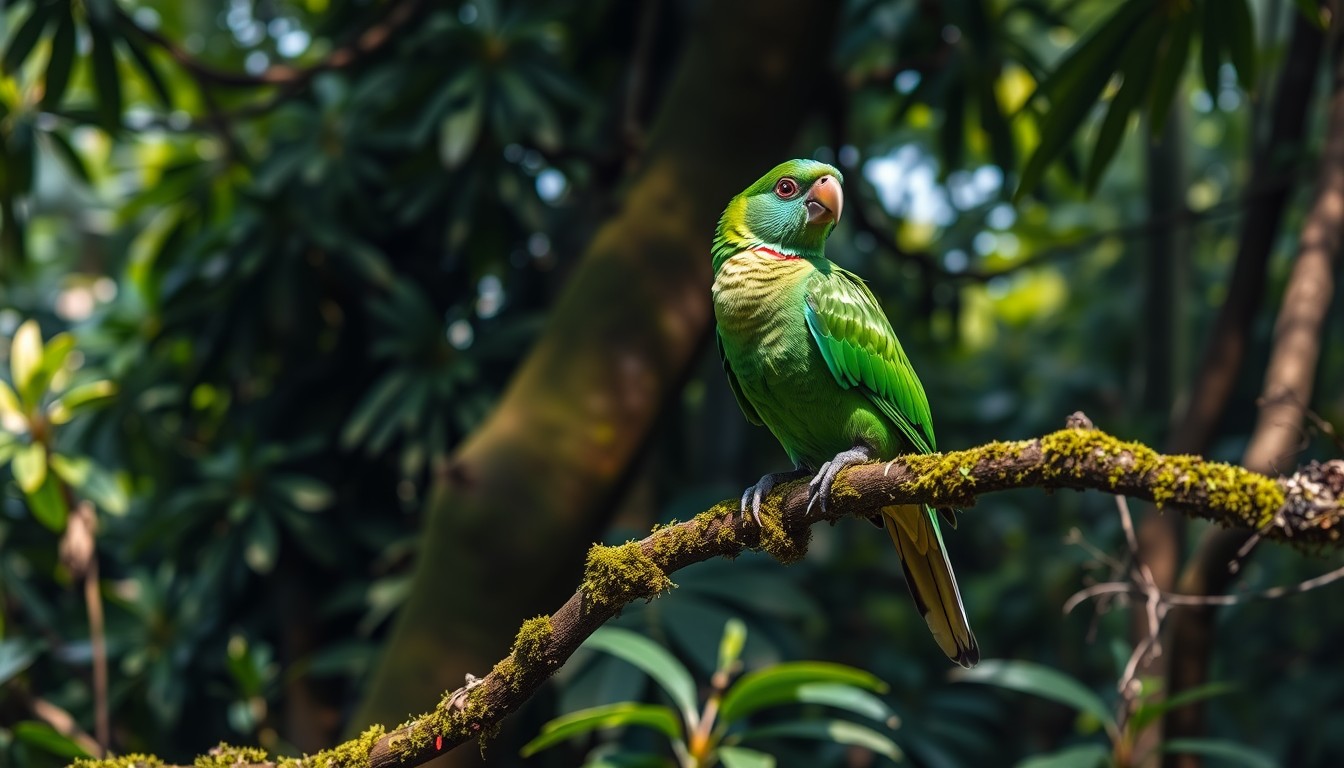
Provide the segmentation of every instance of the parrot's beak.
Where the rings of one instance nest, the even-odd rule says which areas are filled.
[[[834,176],[826,175],[814,182],[805,199],[805,205],[807,212],[807,221],[809,225],[820,222],[833,224],[839,221],[843,205],[843,194],[840,183]]]

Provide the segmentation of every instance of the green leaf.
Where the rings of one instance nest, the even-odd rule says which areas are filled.
[[[1145,21],[1136,34],[1133,43],[1126,48],[1120,66],[1124,78],[1121,86],[1112,100],[1098,134],[1088,167],[1085,183],[1088,194],[1094,193],[1106,168],[1114,157],[1125,134],[1131,114],[1137,109],[1147,91],[1154,60],[1151,52],[1155,47],[1165,27],[1162,18],[1155,14]]]
[[[41,102],[43,108],[49,110],[58,107],[67,89],[74,60],[75,34],[75,23],[68,4],[58,20],[51,44],[51,49],[44,81],[44,90]]]
[[[1100,744],[1085,744],[1065,748],[1049,754],[1031,757],[1018,763],[1015,768],[1098,768],[1105,764],[1111,753],[1107,746]]]
[[[31,319],[24,322],[17,330],[12,340],[10,353],[12,378],[21,400],[28,404],[32,402],[31,395],[28,390],[33,379],[41,367],[43,356],[43,345],[39,327],[36,320]]]
[[[87,481],[92,463],[87,457],[69,457],[53,452],[48,458],[48,464],[51,470],[63,481],[76,488],[83,486]]]
[[[0,641],[0,687],[28,668],[44,649],[44,644],[24,638],[13,638]]]
[[[1254,23],[1250,8],[1246,0],[1226,0],[1218,5],[1226,8],[1229,37],[1227,43],[1232,62],[1237,71],[1239,81],[1243,89],[1249,92],[1255,88],[1257,69],[1257,58]]]
[[[441,159],[448,169],[454,169],[467,159],[476,143],[479,134],[485,111],[485,97],[483,87],[478,83],[471,91],[465,103],[453,111],[441,124],[439,146]]]
[[[68,508],[54,476],[48,473],[45,481],[35,493],[26,494],[26,498],[34,518],[45,527],[54,532],[59,533],[64,530],[68,515]]]
[[[975,668],[954,672],[954,678],[962,682],[982,683],[1039,696],[1091,715],[1107,726],[1108,733],[1115,733],[1117,728],[1112,711],[1100,697],[1077,680],[1055,669],[1031,662],[1003,660],[985,660]]]
[[[91,183],[92,179],[86,164],[62,132],[53,130],[43,134],[49,143],[54,155],[77,177],[86,184]]]
[[[1162,131],[1186,67],[1195,19],[1193,12],[1182,12],[1170,26],[1165,48],[1158,63],[1149,103],[1151,135],[1156,136]]]
[[[172,110],[173,104],[172,96],[156,66],[144,47],[138,40],[134,34],[124,34],[121,38],[132,59],[164,108]]]
[[[725,723],[732,723],[762,708],[788,701],[798,701],[799,687],[809,684],[827,684],[847,686],[882,693],[889,689],[885,682],[868,672],[844,665],[825,662],[806,661],[784,663],[746,674],[727,691],[720,705],[720,720]]]
[[[621,702],[582,710],[554,719],[544,725],[540,734],[521,748],[521,756],[527,757],[575,736],[595,730],[632,726],[648,727],[659,731],[676,741],[680,741],[683,736],[681,721],[673,710],[667,706],[627,702]]]
[[[1220,88],[1219,69],[1223,51],[1226,46],[1224,39],[1225,23],[1225,3],[1221,0],[1205,0],[1200,6],[1202,24],[1201,29],[1201,68],[1206,89],[1211,96],[1216,98]]]
[[[316,512],[331,506],[334,494],[328,486],[320,481],[309,476],[293,474],[276,474],[271,481],[273,488],[289,503],[298,509],[307,512]]]
[[[48,410],[49,419],[56,424],[63,424],[68,422],[72,417],[75,411],[90,403],[113,396],[116,392],[116,385],[111,380],[99,380],[80,385],[72,388],[53,401]]]
[[[20,405],[19,400],[13,389],[4,380],[0,380],[0,418],[7,416],[11,417],[26,418]]]
[[[8,464],[21,445],[18,441],[16,436],[8,432],[0,430],[0,468]]]
[[[13,729],[13,734],[16,739],[40,750],[66,759],[87,758],[93,757],[74,740],[58,732],[49,724],[36,721],[24,721],[16,724]]]
[[[1327,28],[1327,24],[1319,4],[1316,0],[1295,0],[1295,4],[1299,12],[1309,21],[1319,29],[1323,30]]]
[[[38,442],[33,442],[17,450],[12,462],[11,467],[16,481],[22,491],[29,494],[36,492],[43,484],[47,475],[47,457],[45,445]]]
[[[1178,754],[1194,754],[1218,758],[1226,763],[1240,765],[1249,768],[1277,768],[1278,764],[1272,757],[1250,747],[1229,740],[1217,739],[1175,739],[1165,742],[1162,746],[1163,752]]]
[[[279,548],[279,533],[275,524],[268,514],[252,515],[246,530],[246,541],[243,553],[244,560],[253,571],[261,575],[266,575],[274,568]]]
[[[776,764],[775,757],[767,753],[741,747],[731,746],[724,746],[717,749],[717,754],[724,768],[775,768]]]
[[[121,127],[122,95],[113,39],[105,28],[95,23],[90,23],[89,30],[92,43],[90,62],[97,98],[97,113],[101,126],[110,133],[115,133]]]
[[[341,446],[348,450],[352,449],[361,444],[368,436],[370,431],[378,422],[386,417],[385,411],[403,392],[410,380],[409,375],[401,371],[395,371],[386,375],[377,382],[364,397],[346,423],[340,438]]]
[[[865,748],[877,754],[885,756],[894,761],[901,761],[902,754],[898,746],[887,736],[871,728],[843,720],[798,720],[776,723],[744,733],[740,738],[742,742],[764,738],[798,738],[831,742]]]
[[[747,638],[747,628],[744,622],[735,617],[725,623],[719,647],[717,670],[723,674],[728,674],[739,659]]]
[[[633,631],[612,627],[600,627],[580,647],[609,653],[635,666],[647,674],[665,690],[692,728],[698,721],[698,710],[696,702],[696,688],[692,676],[682,664],[664,648],[651,640]]]
[[[1162,700],[1145,702],[1134,712],[1127,724],[1128,728],[1135,733],[1141,732],[1148,724],[1161,717],[1171,710],[1211,698],[1227,694],[1236,690],[1236,685],[1224,682],[1213,682],[1186,690]]]
[[[1057,66],[1049,78],[1038,86],[1037,93],[1049,96],[1051,107],[1042,122],[1040,140],[1022,172],[1018,189],[1013,196],[1017,199],[1036,188],[1048,165],[1064,152],[1113,74],[1112,62],[1145,13],[1151,12],[1155,0],[1130,0],[1123,4],[1098,27],[1097,31],[1074,47]]]
[[[14,76],[34,47],[47,23],[52,11],[52,6],[35,2],[33,12],[20,24],[7,44],[3,58],[3,68],[6,75]]]

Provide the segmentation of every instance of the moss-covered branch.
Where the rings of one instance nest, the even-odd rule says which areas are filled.
[[[874,513],[892,503],[921,503],[968,508],[983,494],[1015,488],[1089,489],[1144,499],[1231,526],[1253,529],[1264,537],[1306,546],[1337,546],[1344,509],[1344,461],[1311,466],[1288,478],[1277,479],[1196,457],[1162,455],[1139,443],[1125,442],[1093,428],[1077,415],[1074,426],[1033,440],[992,443],[972,449],[853,467],[840,473],[828,511],[808,507],[806,482],[798,481],[781,486],[765,500],[763,528],[737,514],[738,500],[726,500],[688,521],[661,527],[644,539],[617,546],[593,546],[588,555],[583,582],[573,596],[554,614],[525,622],[509,655],[472,687],[446,694],[437,709],[386,732],[380,725],[338,748],[301,759],[264,763],[256,750],[220,750],[196,763],[207,766],[275,765],[296,768],[387,768],[417,765],[473,739],[482,737],[483,747],[502,719],[520,707],[570,656],[591,633],[635,599],[652,599],[672,585],[669,574],[690,564],[751,549],[762,549],[786,564],[806,554],[812,524]],[[162,765],[151,757],[84,763],[101,768]]]

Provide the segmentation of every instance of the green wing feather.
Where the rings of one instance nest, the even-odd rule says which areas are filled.
[[[805,315],[808,327],[837,383],[844,388],[860,387],[881,412],[893,421],[915,449],[924,454],[936,450],[931,413],[925,392],[892,327],[872,293],[859,276],[834,266],[828,273],[819,271],[809,278],[805,294]]]
[[[716,332],[716,340],[723,367],[736,400],[746,419],[751,423],[757,426],[765,426],[763,421],[756,410],[746,397],[724,351],[722,336]]]

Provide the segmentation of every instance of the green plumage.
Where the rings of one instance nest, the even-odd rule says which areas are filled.
[[[770,429],[797,467],[817,472],[835,457],[839,464],[912,452],[928,453],[937,449],[927,395],[878,302],[860,278],[825,259],[824,244],[840,215],[842,176],[834,167],[813,161],[794,159],[775,168],[730,202],[718,225],[713,247],[714,301],[719,347],[731,388],[748,420]],[[978,648],[969,628],[933,510],[913,505],[884,508],[882,518],[899,552],[911,591],[941,648],[955,661],[968,667],[978,661]],[[824,501],[837,467],[814,488]],[[766,492],[775,482],[769,475],[754,488]]]

